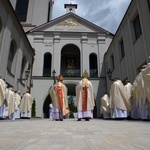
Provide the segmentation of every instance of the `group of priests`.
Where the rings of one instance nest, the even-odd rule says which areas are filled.
[[[142,66],[142,68],[132,84],[128,81],[126,81],[125,86],[118,77],[114,79],[112,84],[110,88],[109,94],[105,93],[103,97],[101,99],[101,103],[100,112],[103,117],[103,118],[107,119],[111,118],[116,119],[127,119],[125,118],[131,119],[135,119],[150,120],[150,63],[149,63],[146,65]]]
[[[8,119],[13,120],[21,118],[31,118],[31,110],[33,99],[31,95],[31,93],[30,95],[28,90],[21,98],[21,94],[20,91],[14,91],[13,87],[9,87],[8,89],[6,82],[2,79],[2,76],[0,76],[0,118],[1,120]]]
[[[88,79],[88,74],[86,70],[85,71],[83,74],[83,79],[77,84],[75,89],[76,93],[76,96],[75,105],[77,108],[77,116],[78,120],[76,121],[82,121],[80,120],[85,119],[85,121],[88,121],[93,118],[93,110],[95,105],[93,91],[93,87],[91,83]],[[52,116],[53,120],[58,121],[63,121],[64,118],[69,117],[67,116],[71,114],[70,109],[68,105],[67,94],[67,88],[62,82],[64,78],[63,75],[59,75],[57,80],[59,81],[51,87],[50,92],[50,96],[52,100],[53,109],[51,110],[53,111]],[[50,105],[51,107],[51,104]]]

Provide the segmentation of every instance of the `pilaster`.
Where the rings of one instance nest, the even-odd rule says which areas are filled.
[[[52,67],[53,65],[52,70],[52,72],[55,68],[56,74],[57,77],[60,73],[60,66],[61,66],[60,62],[61,56],[60,41],[60,37],[59,33],[55,33],[54,35],[53,42],[54,43],[53,50],[52,65],[53,63]]]
[[[98,58],[99,56],[98,61],[98,75],[101,73],[103,64],[103,60],[104,54],[106,51],[106,35],[102,34],[99,34],[97,39],[98,49]]]
[[[81,40],[81,46],[82,50],[81,55],[81,77],[82,75],[85,70],[90,74],[89,71],[89,59],[88,44],[88,39],[87,34],[83,34]]]

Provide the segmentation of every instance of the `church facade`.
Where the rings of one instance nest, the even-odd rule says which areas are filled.
[[[52,76],[53,71],[56,70],[56,77],[60,74],[64,75],[64,79],[63,83],[67,86],[68,90],[68,95],[72,95],[75,96],[75,87],[80,80],[82,79],[82,75],[85,70],[89,73],[89,80],[93,83],[94,93],[97,109],[95,114],[100,115],[99,112],[100,100],[106,89],[105,86],[105,77],[103,65],[103,60],[104,54],[108,48],[112,40],[113,36],[112,34],[105,30],[82,18],[75,14],[75,10],[78,6],[74,4],[65,4],[66,11],[72,9],[72,11],[69,11],[64,15],[51,21],[41,25],[27,32],[27,36],[36,52],[33,70],[33,87],[31,93],[35,98],[36,101],[37,115],[43,117],[43,112],[45,113],[46,106],[48,106],[49,98],[49,88],[53,85],[54,81]]]

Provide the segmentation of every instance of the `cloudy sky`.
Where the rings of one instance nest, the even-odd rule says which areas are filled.
[[[66,12],[66,10],[64,8],[64,4],[68,4],[72,2],[73,3],[78,4],[78,7],[76,11],[76,14],[85,19],[93,23],[110,32],[114,34],[116,31],[127,9],[131,1],[132,0],[55,0],[55,2],[53,6],[53,19],[54,19],[65,14]]]

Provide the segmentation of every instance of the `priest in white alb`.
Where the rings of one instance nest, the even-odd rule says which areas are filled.
[[[122,82],[117,77],[111,86],[110,91],[110,103],[111,113],[111,117],[117,119],[123,119],[127,118],[127,111],[131,111],[131,104],[129,100],[129,97],[127,96],[127,92]]]
[[[144,87],[143,89],[144,85],[144,84],[141,72],[136,76],[136,77],[133,83],[133,85],[131,91],[131,101],[132,105],[131,116],[132,119],[141,119],[142,117],[142,115],[145,110],[142,110],[143,100],[145,101],[146,97],[145,96]]]
[[[13,87],[10,87],[8,90],[7,98],[8,104],[7,110],[8,112],[8,116],[10,120],[15,120],[15,96]]]
[[[146,97],[145,101],[143,101],[142,112],[142,119],[147,120],[149,120],[150,118],[150,63],[148,63],[148,64],[144,66],[144,67],[141,71],[142,76],[144,85],[143,89],[145,93],[145,97]]]
[[[125,87],[127,94],[128,98],[130,102],[131,103],[131,95],[132,89],[132,85],[129,80],[126,80],[125,83]],[[127,110],[128,119],[131,119],[131,110],[130,112],[128,111]],[[133,104],[131,104],[131,105],[132,105]]]
[[[133,84],[133,88],[132,93],[134,94],[132,94],[137,102],[139,110],[139,112],[140,112],[138,116],[139,116],[140,119],[145,120],[149,119],[149,108],[150,106],[148,100],[149,99],[148,92],[146,94],[146,90],[148,90],[149,84],[147,86],[147,84],[149,81],[147,77],[148,77],[147,75],[149,74],[147,69],[148,69],[146,65],[143,65],[141,70],[140,71],[140,72],[136,77]],[[137,116],[134,113],[134,115],[132,114],[133,117]]]
[[[108,94],[104,94],[104,95],[101,99],[101,104],[100,111],[100,115],[101,113],[104,119],[109,119],[111,117],[110,114],[110,100]]]
[[[79,121],[81,121],[81,119],[85,119],[85,121],[90,121],[88,120],[93,118],[93,110],[95,105],[93,89],[92,83],[88,80],[88,74],[86,70],[85,71],[83,74],[83,79],[77,84],[76,89],[76,96],[75,105],[77,106],[78,114],[77,112],[78,120]]]
[[[70,113],[70,110],[68,105],[67,92],[67,88],[62,82],[64,78],[63,75],[59,75],[57,80],[59,81],[54,85],[51,87],[50,92],[50,96],[52,101],[53,107],[53,119],[56,121],[63,121],[63,119],[67,117]]]
[[[28,90],[23,96],[21,100],[20,108],[21,116],[22,119],[30,119],[31,117],[31,113],[32,109],[31,111],[32,108],[33,98],[29,92]]]
[[[19,119],[20,117],[20,104],[21,100],[20,91],[15,91],[15,118]]]
[[[1,119],[5,119],[6,117],[6,108],[7,104],[6,95],[6,88],[7,86],[4,80],[3,81],[1,74],[0,77],[0,117]]]

